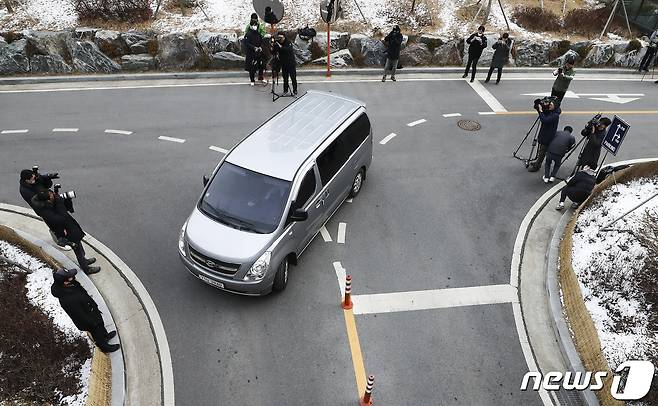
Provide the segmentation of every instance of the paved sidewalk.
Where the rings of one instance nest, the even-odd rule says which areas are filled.
[[[88,234],[84,240],[85,250],[88,257],[97,257],[97,265],[101,267],[101,272],[89,277],[102,296],[115,323],[122,347],[124,370],[115,374],[115,358],[112,358],[113,370],[113,397],[119,397],[125,388],[125,398],[123,402],[113,398],[112,405],[161,405],[174,406],[173,374],[169,349],[160,318],[152,301],[145,289],[131,270],[110,250]],[[44,244],[47,251],[62,262],[62,253],[74,263],[75,259],[72,251],[65,252],[54,247],[47,227],[30,209],[0,203],[0,224],[10,227],[39,245]],[[125,383],[125,387],[114,388],[117,381],[120,386]]]

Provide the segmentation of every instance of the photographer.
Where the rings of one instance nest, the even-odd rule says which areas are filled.
[[[611,120],[609,118],[605,117],[598,119],[598,121],[596,116],[594,119],[587,123],[586,127],[581,131],[581,135],[587,138],[587,142],[582,151],[578,159],[577,167],[582,167],[587,166],[593,169],[597,168],[603,140],[607,131],[607,127],[611,124]]]
[[[559,107],[563,99],[569,87],[569,86],[575,75],[574,65],[575,63],[575,59],[573,55],[567,55],[565,58],[564,66],[557,69],[552,73],[556,78],[552,87],[551,96],[556,97],[556,103]]]
[[[658,29],[651,34],[647,48],[646,52],[641,61],[638,71],[649,71],[649,66],[653,60],[657,50],[658,46]]]
[[[511,43],[508,33],[503,33],[496,43],[492,45],[494,52],[488,74],[486,78],[485,83],[489,82],[494,69],[497,68],[497,76],[496,85],[500,82],[504,65],[508,62]]]
[[[264,16],[264,21],[269,24],[273,25],[278,23],[279,19],[276,15],[272,10],[270,6],[266,6]]]
[[[470,82],[473,82],[476,74],[476,69],[477,63],[483,51],[487,46],[487,39],[484,35],[485,27],[480,25],[477,32],[470,35],[466,41],[469,44],[468,59],[465,72],[461,78],[465,78],[468,76],[470,67],[472,66],[472,74]]]
[[[560,107],[556,107],[555,99],[551,97],[541,99],[536,99],[534,106],[538,113],[541,124],[537,139],[538,145],[536,158],[529,164],[528,171],[535,172],[540,169],[549,145],[554,138],[556,134],[559,122],[559,115],[562,113]]]
[[[255,76],[257,70],[258,72],[258,81],[263,82],[264,78],[263,74],[264,68],[264,55],[263,44],[264,28],[258,21],[257,13],[253,13],[249,24],[247,27],[244,38],[244,44],[246,57],[245,60],[245,68],[249,73],[251,86],[254,86],[255,82]]]
[[[403,41],[403,37],[397,24],[388,35],[384,39],[384,43],[387,48],[386,53],[387,57],[384,69],[384,74],[382,78],[382,82],[385,82],[387,74],[390,71],[391,79],[392,81],[396,81],[395,75],[400,55],[401,46]]]
[[[576,208],[589,197],[596,183],[595,177],[596,172],[588,166],[585,166],[582,170],[578,172],[571,178],[567,181],[567,185],[562,190],[560,200],[555,210],[560,210],[564,209],[564,203],[567,197],[573,202],[573,208]]]
[[[545,165],[545,173],[543,179],[545,183],[553,182],[558,172],[565,154],[572,148],[575,143],[575,138],[572,134],[573,128],[569,126],[565,126],[563,131],[557,131],[555,136],[548,146]],[[551,166],[553,167],[551,172]]]
[[[72,247],[79,265],[84,272],[89,275],[94,274],[100,271],[100,267],[89,266],[97,260],[93,258],[86,259],[84,249],[82,244],[82,240],[85,234],[81,227],[68,211],[66,201],[49,189],[41,189],[32,199],[32,205],[35,211],[44,221],[57,237],[66,239]]]
[[[278,57],[284,82],[283,87],[284,95],[287,95],[289,91],[289,80],[292,79],[292,94],[297,95],[296,63],[296,61],[292,44],[285,36],[284,31],[279,31],[277,34],[276,39],[273,43],[273,55],[275,59]]]

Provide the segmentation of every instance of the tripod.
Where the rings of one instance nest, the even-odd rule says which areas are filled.
[[[535,148],[537,144],[537,139],[539,131],[541,125],[538,125],[539,121],[539,116],[536,119],[517,148],[513,153],[513,157],[522,161],[524,161],[525,167],[528,168],[530,164],[530,162],[534,159],[533,154],[535,154]],[[528,157],[524,158],[518,155],[517,155],[519,151],[530,135],[534,131],[534,135],[532,140],[531,149]]]
[[[658,53],[658,51],[654,51],[654,53],[649,62],[649,66],[653,67],[652,68],[651,73],[651,77],[652,81],[654,79],[655,67],[655,62],[656,56]],[[641,81],[642,82],[648,73],[650,71],[646,70],[648,71],[644,71],[642,76]]]

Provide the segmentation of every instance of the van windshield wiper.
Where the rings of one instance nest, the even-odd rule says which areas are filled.
[[[252,231],[256,233],[262,233],[258,230],[257,230],[255,225],[247,221],[234,217],[224,214],[227,218],[234,222],[244,230],[248,231]]]

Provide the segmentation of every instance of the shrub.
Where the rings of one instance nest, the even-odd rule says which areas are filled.
[[[560,41],[549,49],[549,60],[552,61],[558,58],[563,55],[568,51],[569,51],[571,44],[571,42],[567,40],[562,40]]]
[[[512,20],[519,25],[527,29],[535,31],[559,31],[561,28],[560,20],[558,16],[550,10],[539,7],[518,6],[513,9],[512,16]]]
[[[610,9],[606,8],[594,9],[586,8],[570,10],[564,18],[564,26],[567,31],[578,34],[589,35],[600,33],[605,24],[610,13]]]
[[[642,43],[637,39],[632,39],[629,43],[626,49],[626,52],[630,52],[636,50],[640,50],[642,47]]]
[[[86,20],[91,19],[102,19],[108,21],[135,22],[145,21],[151,18],[152,12],[149,0],[76,0],[75,7],[80,19]]]

